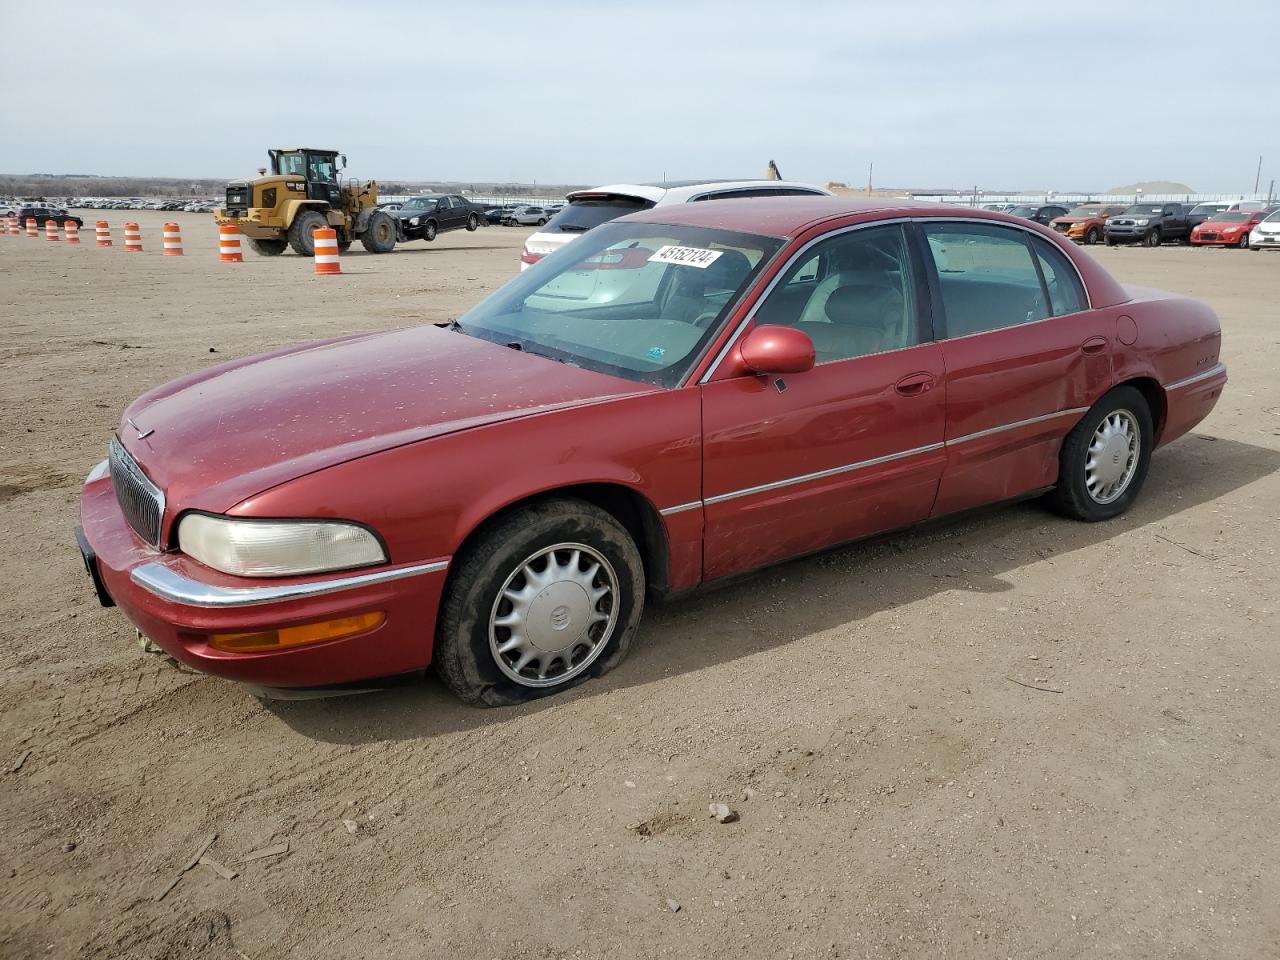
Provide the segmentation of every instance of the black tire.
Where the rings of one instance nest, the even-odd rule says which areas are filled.
[[[1096,403],[1067,436],[1060,451],[1058,484],[1045,499],[1057,512],[1080,521],[1093,522],[1110,519],[1126,511],[1139,494],[1147,476],[1153,444],[1153,429],[1150,409],[1144,396],[1133,387],[1119,386],[1110,391]],[[1103,422],[1114,415],[1121,416],[1128,413],[1131,426],[1136,426],[1138,447],[1132,472],[1111,500],[1097,497],[1089,490],[1087,467],[1091,452],[1090,448]],[[1123,452],[1113,449],[1109,453],[1113,458],[1122,456]]]
[[[318,228],[328,226],[327,219],[319,212],[313,209],[307,209],[298,213],[288,231],[288,244],[298,256],[310,257],[314,256],[314,242],[313,231]]]
[[[435,221],[429,220],[423,227],[423,235],[422,239],[427,242],[433,242],[438,234],[438,228]]]
[[[364,231],[360,236],[361,243],[367,252],[379,254],[392,252],[398,236],[395,221],[386,211],[378,210],[372,213]]]
[[[536,225],[539,227],[544,226],[548,221],[544,218],[536,220]]]
[[[284,239],[254,239],[250,238],[248,242],[251,249],[257,254],[263,256],[277,256],[283,253],[288,246],[288,241]]]
[[[1086,232],[1084,239],[1084,243],[1087,245],[1096,245],[1099,238],[1099,232],[1097,227],[1090,227]]]
[[[468,218],[466,228],[468,231],[473,232],[478,229],[479,223],[478,217],[474,214],[471,214]]]
[[[1244,232],[1241,236],[1237,244],[1238,249],[1247,249],[1249,246],[1249,236],[1248,232]]]
[[[1158,229],[1152,229],[1143,239],[1144,245],[1148,247],[1160,247],[1162,240],[1161,231]]]
[[[1107,247],[1113,247],[1117,246],[1117,242],[1108,237],[1105,241]]]
[[[438,622],[433,660],[438,676],[462,701],[485,706],[511,705],[561,691],[608,672],[626,656],[636,632],[644,604],[645,584],[641,555],[629,534],[612,515],[589,503],[575,499],[557,499],[536,504],[491,522],[453,561]],[[608,580],[600,563],[593,584],[614,584],[613,591],[575,610],[581,617],[590,609],[612,617],[596,634],[595,647],[580,639],[568,655],[571,664],[554,654],[535,657],[523,670],[536,673],[532,665],[551,674],[543,687],[515,681],[500,665],[490,639],[490,618],[512,615],[513,608],[500,596],[507,585],[521,582],[521,568],[551,547],[558,547],[543,562],[563,562],[567,571],[574,546],[590,549],[606,560],[614,578]],[[548,613],[549,621],[542,629],[564,630],[573,625],[574,611],[566,600]],[[512,640],[509,627],[494,625],[494,644]],[[530,603],[530,622],[534,617],[532,605],[540,599],[556,602],[546,595],[556,583],[549,583]],[[578,570],[585,559],[587,574],[594,559],[581,552]],[[591,622],[578,637],[592,637]],[[576,671],[559,682],[555,674]],[[566,627],[555,626],[556,616],[565,620]],[[567,578],[558,583],[575,584]],[[608,612],[598,606],[607,602]]]

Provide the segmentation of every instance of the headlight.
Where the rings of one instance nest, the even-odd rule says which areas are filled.
[[[288,521],[241,519],[192,513],[184,517],[179,524],[178,537],[180,549],[190,557],[212,568],[231,575],[251,577],[287,576],[355,568],[388,562],[388,558],[378,538],[366,528],[350,523],[332,521]]]
[[[409,221],[409,226],[417,226],[419,222],[419,217],[414,216]]]
[[[1141,226],[1145,226],[1150,222],[1149,219],[1139,219],[1135,221],[1135,225]]]

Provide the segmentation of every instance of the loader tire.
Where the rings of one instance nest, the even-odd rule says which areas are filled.
[[[282,254],[288,246],[288,241],[283,239],[255,239],[249,238],[249,244],[252,250],[259,255],[264,256],[276,256]]]
[[[314,244],[313,231],[318,228],[329,226],[326,218],[320,213],[314,210],[305,210],[297,214],[288,232],[288,244],[298,256],[310,257],[314,256]]]
[[[373,213],[369,220],[365,230],[360,237],[361,243],[369,253],[390,253],[394,248],[397,237],[396,225],[389,214],[380,210]]]

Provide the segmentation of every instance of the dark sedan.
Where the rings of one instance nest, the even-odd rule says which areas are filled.
[[[477,229],[483,216],[482,212],[463,197],[458,195],[425,195],[412,198],[401,205],[395,215],[399,217],[402,237],[406,240],[420,239],[430,242],[440,233],[464,228],[470,231]]]
[[[45,206],[25,206],[18,211],[19,222],[25,224],[27,219],[34,219],[39,227],[43,228],[48,220],[53,220],[63,229],[67,223],[73,223],[79,228],[83,226],[83,220],[79,217],[71,214],[64,209]]]

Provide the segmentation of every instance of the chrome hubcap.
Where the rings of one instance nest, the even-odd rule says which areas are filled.
[[[1122,409],[1108,414],[1096,429],[1089,446],[1085,467],[1086,487],[1092,499],[1101,504],[1111,503],[1121,496],[1129,485],[1136,470],[1140,451],[1140,435],[1136,419],[1130,411]]]
[[[548,687],[561,684],[585,671],[604,650],[616,625],[619,593],[617,577],[607,558],[585,544],[564,543],[541,549],[515,568],[501,587],[490,615],[489,634],[491,653],[502,672],[515,682],[528,687]]]

